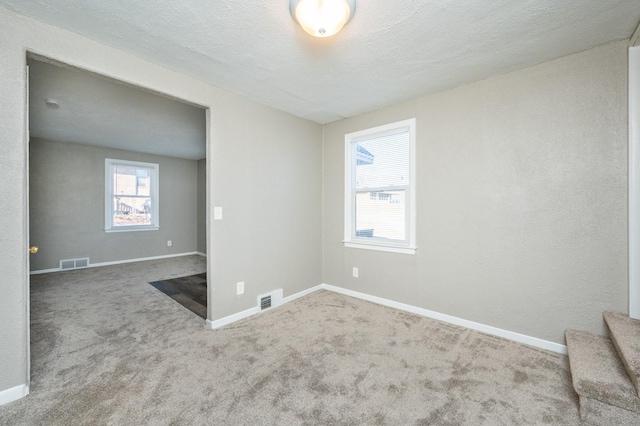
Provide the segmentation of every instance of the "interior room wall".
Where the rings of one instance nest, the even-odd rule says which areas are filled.
[[[321,280],[321,211],[321,176],[322,126],[290,115],[115,49],[95,42],[86,38],[0,8],[0,100],[0,146],[0,199],[4,200],[0,205],[0,286],[3,292],[0,303],[0,395],[5,401],[25,395],[28,382],[28,358],[27,177],[26,168],[28,156],[25,91],[26,87],[26,53],[30,52],[207,108],[207,210],[212,211],[213,205],[224,207],[224,220],[208,222],[209,240],[208,276],[209,318],[213,320],[256,306],[257,295],[282,287],[286,296],[318,284]],[[245,295],[236,296],[236,281],[246,281]]]
[[[214,205],[223,208],[223,220],[214,220],[209,216],[209,249],[207,254],[210,264],[219,265],[216,274],[217,283],[214,305],[209,305],[216,319],[239,313],[239,308],[249,309],[257,307],[257,296],[280,288],[284,288],[284,296],[307,289],[321,283],[322,275],[322,126],[268,108],[247,106],[238,110],[246,112],[244,116],[240,114],[229,120],[229,131],[218,136],[227,143],[216,145],[206,161],[215,163],[206,171],[214,176],[207,182],[208,194],[214,198],[209,210],[212,217]],[[245,282],[245,295],[236,296],[236,282]]]
[[[0,200],[0,286],[3,290],[0,308],[0,392],[26,389],[28,369],[27,164],[25,83],[25,53],[29,51],[208,108],[207,211],[218,205],[224,208],[223,221],[208,220],[209,319],[213,320],[254,307],[257,294],[283,287],[285,296],[324,282],[562,343],[562,332],[567,326],[602,332],[601,311],[607,309],[626,311],[627,292],[626,227],[626,44],[621,42],[324,126],[280,112],[129,54],[0,8],[0,117]],[[418,141],[418,253],[413,256],[343,248],[344,133],[416,116]],[[236,281],[246,281],[245,295],[235,295]],[[360,267],[360,279],[351,278],[351,266]]]
[[[197,160],[197,225],[196,229],[197,235],[197,250],[199,253],[206,254],[206,196],[206,159]]]
[[[622,41],[525,69],[324,126],[323,173],[323,279],[326,283],[562,344],[564,328],[579,328],[603,334],[602,310],[627,312],[627,44]],[[417,121],[417,254],[411,255],[343,248],[344,137],[347,133],[414,117]],[[359,278],[352,278],[352,267],[359,267]]]
[[[91,264],[193,252],[197,249],[197,229],[193,226],[197,221],[197,161],[71,143],[32,139],[30,143],[30,243],[38,245],[40,250],[36,255],[31,256],[30,269],[34,271],[58,268],[60,259],[89,257]],[[154,163],[159,164],[159,192],[160,228],[156,231],[121,232],[106,233],[104,229],[105,158]],[[172,240],[172,247],[167,246],[167,240]]]

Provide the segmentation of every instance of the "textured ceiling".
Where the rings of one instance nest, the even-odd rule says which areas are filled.
[[[325,39],[316,39],[303,32],[289,15],[289,0],[191,0],[187,1],[91,0],[0,0],[0,5],[17,12],[66,29],[290,113],[322,123],[360,114],[462,84],[518,69],[630,36],[640,18],[640,2],[636,0],[435,0],[358,1],[354,18],[338,35]]]
[[[204,110],[79,70],[58,66],[35,60],[29,60],[29,83],[30,136],[39,138],[93,145],[195,160],[206,157],[206,119]],[[56,99],[60,104],[56,109],[46,105],[45,99]]]

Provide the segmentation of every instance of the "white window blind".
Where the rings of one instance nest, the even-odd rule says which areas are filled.
[[[124,230],[143,230],[158,229],[158,164],[127,161],[123,160],[106,159],[105,164],[105,230],[109,231]]]
[[[415,135],[415,119],[346,135],[346,167],[347,171],[345,225],[345,244],[357,244],[372,245],[376,247],[407,248],[414,252],[413,165],[413,150]]]

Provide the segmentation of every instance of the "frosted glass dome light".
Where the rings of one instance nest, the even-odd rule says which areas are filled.
[[[328,37],[337,33],[350,21],[354,14],[355,10],[355,0],[290,0],[290,11],[293,17],[303,29],[307,33],[316,37]]]

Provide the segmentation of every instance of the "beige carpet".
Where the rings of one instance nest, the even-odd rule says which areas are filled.
[[[16,425],[69,424],[156,425],[180,424],[245,425],[289,424],[374,425],[449,425],[580,424],[576,396],[572,390],[566,357],[322,290],[262,314],[214,331],[205,329],[203,320],[149,285],[149,281],[204,272],[204,258],[192,257],[36,276],[32,277],[32,383],[30,396],[0,408],[0,424]]]

